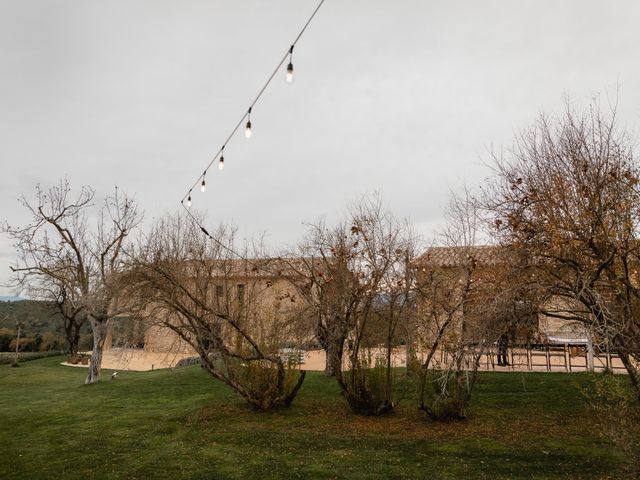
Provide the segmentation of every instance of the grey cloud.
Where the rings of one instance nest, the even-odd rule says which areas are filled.
[[[287,86],[280,74],[253,112],[254,136],[249,142],[240,136],[228,144],[226,171],[209,174],[207,194],[194,193],[194,203],[209,212],[211,222],[233,219],[246,232],[267,231],[272,245],[291,243],[303,232],[302,222],[342,210],[344,203],[361,192],[381,187],[392,210],[411,217],[426,237],[441,220],[450,186],[479,183],[489,173],[480,161],[488,144],[509,145],[515,131],[529,124],[540,110],[558,111],[567,92],[578,102],[587,102],[597,91],[612,95],[620,84],[619,111],[621,122],[637,126],[640,107],[637,21],[640,5],[636,1],[532,0],[455,1],[445,2],[361,0],[327,1],[295,50],[296,80]],[[47,184],[68,173],[75,185],[90,184],[103,193],[117,185],[135,194],[150,218],[175,209],[182,195],[208,162],[317,2],[312,0],[275,0],[158,2],[153,0],[123,2],[20,0],[0,0],[0,113],[1,217],[18,223],[29,220],[14,200],[23,192],[30,194],[36,182]],[[0,284],[5,282],[5,267],[0,261]]]

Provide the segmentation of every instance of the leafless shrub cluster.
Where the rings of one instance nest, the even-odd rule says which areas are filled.
[[[419,380],[419,406],[431,419],[461,419],[466,417],[466,411],[477,377],[480,360],[490,346],[513,327],[513,319],[509,314],[516,300],[509,295],[511,291],[506,273],[510,268],[504,251],[493,247],[477,247],[477,239],[482,225],[477,206],[467,191],[463,196],[452,195],[447,215],[447,223],[440,237],[440,247],[430,249],[417,263],[416,288],[419,305],[415,328],[423,356]]]
[[[263,296],[264,291],[279,287],[269,283],[278,279],[277,270],[281,267],[273,260],[259,258],[256,252],[246,253],[251,260],[237,258],[234,252],[238,251],[234,229],[222,226],[207,238],[195,223],[185,217],[171,216],[158,221],[129,258],[127,281],[131,308],[135,315],[150,324],[173,332],[199,354],[203,368],[236,391],[255,409],[266,410],[290,405],[306,376],[278,352],[288,339],[297,338],[298,321],[302,314],[296,303],[291,301],[285,306],[278,303],[280,299],[291,299],[288,294]]]

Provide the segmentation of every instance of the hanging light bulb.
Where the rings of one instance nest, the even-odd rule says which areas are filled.
[[[189,194],[187,201],[187,207],[189,207],[189,209],[192,205],[191,195]]]
[[[286,80],[287,83],[292,83],[293,81],[293,70],[294,72],[292,61],[292,54],[294,46],[293,45],[290,47],[289,54],[289,62],[287,67]]]
[[[203,176],[201,184],[201,192],[205,193],[204,192],[206,191],[206,184],[204,176]]]
[[[250,118],[252,108],[250,107],[248,111],[248,120],[246,124],[245,133],[245,137],[247,138],[251,138],[252,134],[252,126]]]
[[[291,63],[289,63],[287,69],[286,79],[287,83],[293,83],[293,64]]]
[[[220,152],[220,156],[218,166],[219,170],[223,170],[224,168],[224,156],[223,156],[225,145],[223,145]]]

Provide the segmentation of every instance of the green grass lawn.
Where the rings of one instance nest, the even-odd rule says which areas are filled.
[[[249,410],[238,396],[197,367],[149,372],[120,372],[118,381],[109,381],[110,371],[103,371],[103,382],[84,387],[85,369],[59,366],[60,357],[32,361],[16,368],[0,365],[0,479],[92,478],[169,479],[343,478],[623,478],[624,459],[605,438],[601,437],[581,391],[592,383],[587,374],[527,373],[482,373],[467,421],[441,424],[430,422],[417,410],[410,382],[400,383],[397,413],[383,418],[361,418],[352,414],[340,396],[334,380],[311,372],[290,410],[261,414]]]

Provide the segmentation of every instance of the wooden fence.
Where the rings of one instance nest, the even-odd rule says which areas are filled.
[[[507,357],[510,365],[504,366],[497,366],[497,360],[498,350],[496,346],[486,349],[480,357],[480,369],[502,371],[509,370],[546,371],[584,372],[589,370],[589,358],[587,344],[528,344],[526,345],[512,345],[507,348]],[[625,373],[625,367],[617,354],[606,351],[596,351],[593,355],[593,371],[610,370],[617,373]],[[439,361],[446,364],[452,360],[451,354],[444,349],[439,353]],[[469,366],[477,352],[471,350],[464,360]]]

